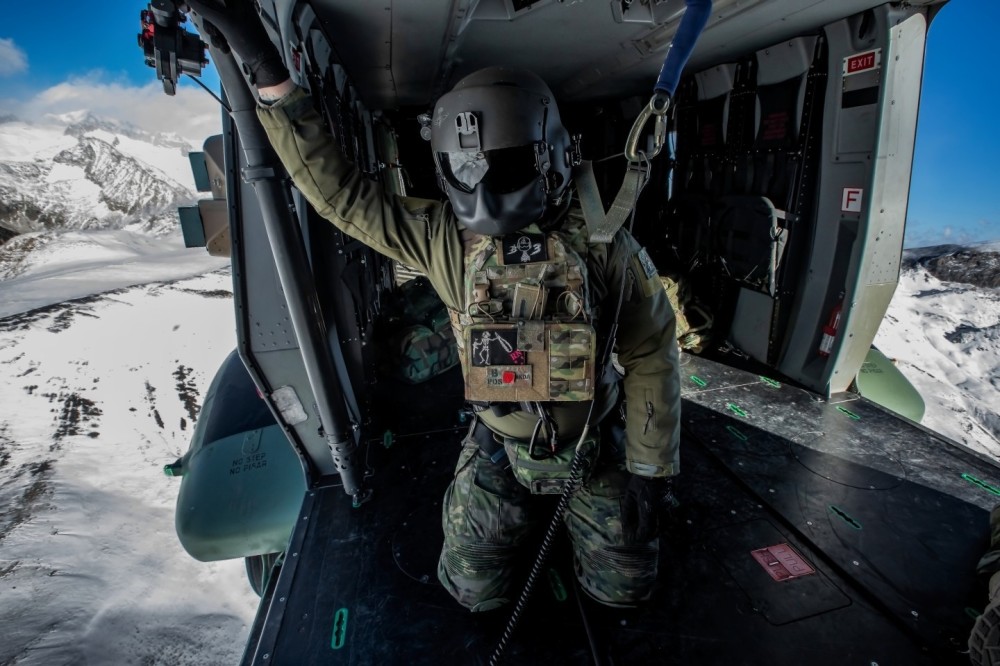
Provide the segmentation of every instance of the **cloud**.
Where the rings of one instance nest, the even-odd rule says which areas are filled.
[[[169,97],[163,92],[161,83],[154,80],[144,86],[135,86],[121,81],[110,81],[101,73],[97,72],[81,78],[75,78],[48,88],[23,101],[0,100],[0,108],[11,109],[16,116],[27,120],[40,118],[47,114],[61,114],[85,111],[97,117],[123,121],[150,132],[173,132],[200,147],[205,138],[221,132],[220,105],[206,91],[190,86],[179,87],[175,96]]]
[[[26,71],[28,68],[28,61],[27,56],[24,51],[19,48],[12,39],[4,38],[0,38],[0,76],[4,76],[16,74]]]

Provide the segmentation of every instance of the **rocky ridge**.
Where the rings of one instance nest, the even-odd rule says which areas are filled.
[[[176,206],[193,202],[196,197],[191,187],[172,178],[159,166],[164,155],[171,155],[174,161],[184,159],[191,147],[173,134],[153,135],[123,124],[80,114],[68,114],[30,123],[7,117],[0,124],[0,243],[14,234],[56,230],[115,229],[130,227],[157,235],[174,231],[177,225]]]

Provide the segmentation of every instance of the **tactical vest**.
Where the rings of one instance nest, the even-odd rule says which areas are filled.
[[[594,398],[597,343],[593,310],[587,286],[586,235],[581,221],[570,217],[562,229],[544,233],[534,224],[521,231],[498,237],[477,237],[466,245],[464,287],[465,312],[450,312],[463,370],[466,400],[481,402],[584,401]]]

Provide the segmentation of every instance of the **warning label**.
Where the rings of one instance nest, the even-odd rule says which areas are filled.
[[[267,453],[260,452],[234,459],[231,464],[230,471],[231,476],[254,470],[259,470],[267,467]]]

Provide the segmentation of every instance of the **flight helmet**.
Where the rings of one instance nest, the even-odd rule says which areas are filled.
[[[439,180],[459,221],[474,232],[486,235],[502,235],[541,221],[558,208],[569,185],[575,148],[567,131],[562,124],[554,97],[546,82],[528,70],[508,67],[490,67],[473,73],[460,80],[453,89],[437,101],[432,118],[431,145]]]

